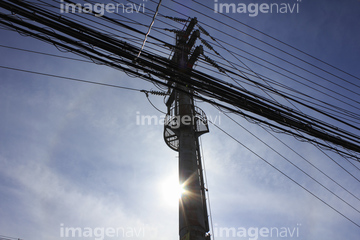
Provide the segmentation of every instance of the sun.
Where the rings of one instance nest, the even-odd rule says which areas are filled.
[[[183,194],[187,191],[183,188],[183,186],[179,184],[178,176],[176,175],[172,175],[162,181],[160,185],[161,196],[161,200],[167,205],[172,206],[178,206],[179,200],[182,194]]]
[[[185,192],[186,194],[186,189],[184,188],[184,184],[178,184],[178,197],[181,198],[181,197]]]

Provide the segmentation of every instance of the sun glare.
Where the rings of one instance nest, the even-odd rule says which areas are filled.
[[[183,185],[184,184],[178,184],[178,197],[181,198],[182,194],[184,194],[186,191]]]
[[[175,177],[171,176],[161,183],[161,192],[163,201],[168,205],[173,206],[177,206],[179,202],[179,200],[182,194],[184,194],[186,192],[182,185],[179,184],[177,176],[175,174]]]

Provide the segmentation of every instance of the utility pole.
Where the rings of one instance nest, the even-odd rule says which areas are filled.
[[[185,191],[181,196],[179,202],[179,232],[180,240],[210,240],[209,229],[208,215],[206,203],[205,188],[198,137],[202,134],[209,132],[206,116],[202,110],[194,105],[193,92],[188,85],[172,83],[167,84],[174,86],[166,103],[167,107],[167,113],[164,126],[164,139],[168,146],[174,150],[179,152],[179,183]],[[196,40],[199,36],[199,31],[192,31],[198,19],[193,18],[190,22],[185,31],[178,32],[176,38],[176,47],[171,63],[178,67],[178,71],[185,73],[190,72],[199,55],[203,52],[202,46],[196,47],[194,51],[191,51]],[[187,82],[186,79],[178,79],[176,80],[182,82]]]

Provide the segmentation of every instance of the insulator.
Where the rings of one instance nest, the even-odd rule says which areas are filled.
[[[185,19],[174,17],[173,20],[179,22],[189,22],[187,21],[189,20]]]
[[[209,49],[213,51],[214,51],[213,47],[205,40],[201,38],[200,37],[201,42]]]
[[[169,94],[165,92],[150,90],[152,91],[149,91],[147,92],[154,95],[165,96]]]
[[[204,57],[206,61],[216,68],[222,73],[225,73],[225,70],[219,66],[216,62],[205,55],[203,54]]]
[[[176,17],[165,16],[165,18],[167,18],[177,22],[188,22],[188,20],[186,19],[184,19]]]
[[[171,32],[178,33],[183,32],[180,30],[172,29],[168,29],[166,28],[163,30]]]
[[[204,39],[200,38],[201,42],[209,49],[215,53],[216,55],[220,56],[220,55],[208,42]]]
[[[197,25],[201,32],[208,36],[210,36],[210,35],[204,28],[199,25]]]

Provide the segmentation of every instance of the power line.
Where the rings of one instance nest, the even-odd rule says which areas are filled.
[[[13,47],[10,46],[0,45],[0,47],[16,50],[32,53],[48,56],[60,58],[71,60],[83,62],[89,63],[93,63],[92,61],[81,59],[64,56],[62,56],[55,54],[53,54],[42,52],[31,50],[21,48]]]
[[[200,11],[194,9],[176,1],[177,0],[171,0],[174,2],[195,12],[222,24],[232,29],[252,38],[258,41],[284,53],[296,59],[327,73],[331,75],[349,83],[359,88],[360,88],[359,86],[338,76],[327,71],[317,66],[306,61],[275,46],[251,35],[232,26],[216,19],[205,14]],[[325,62],[310,55],[291,46],[292,45],[284,44],[309,56],[316,60],[320,61],[329,66],[330,66],[335,69],[340,70],[340,69],[337,68]],[[264,33],[258,30],[255,30],[265,35],[266,36],[278,41],[279,42],[285,44],[283,42]],[[232,37],[234,36],[217,29],[214,29]],[[342,72],[343,72],[347,74],[360,80],[360,78],[354,76],[346,72],[341,70]],[[203,6],[205,6],[194,0],[193,1]],[[237,40],[242,41],[238,37]],[[242,24],[239,20],[237,22]],[[253,30],[256,28],[252,28]]]
[[[249,70],[255,74],[256,76],[252,75],[255,77],[262,80],[263,81],[271,88],[273,93],[278,94],[278,90],[277,90],[270,85],[268,81],[267,81],[261,76],[257,73],[251,69],[242,61],[235,56],[234,56],[233,52],[232,52],[227,49],[207,32],[206,30],[199,26],[202,31],[206,32],[205,34],[207,35],[214,41],[223,49],[230,53],[235,58],[245,66]],[[216,54],[215,56],[218,57],[220,56],[221,58],[230,64],[232,69],[238,71],[243,75],[244,75],[246,79],[250,79],[245,74],[245,73],[236,68],[233,64],[235,64],[226,59],[220,54],[214,50]],[[307,97],[316,100],[325,104],[333,107],[334,108],[338,108],[332,105],[331,105],[326,102],[322,101],[303,93],[298,91],[296,91],[288,87],[285,88]],[[269,89],[265,89],[259,85],[255,83],[254,85],[259,88],[270,97],[274,100],[272,96],[268,93]],[[287,101],[296,108],[296,106],[285,97],[283,96],[286,101]],[[236,82],[239,82],[233,78],[229,76],[232,79]],[[344,109],[340,109],[344,112],[348,111]],[[275,73],[280,73],[276,71],[272,69]],[[230,72],[228,73],[235,74],[233,73],[235,72]],[[320,91],[318,91],[322,93],[324,92]],[[234,74],[238,76],[240,75]],[[287,77],[291,79],[291,78],[287,76]],[[275,82],[278,84],[276,81]]]
[[[23,240],[23,239],[11,237],[2,235],[0,235],[0,240]]]
[[[333,96],[335,94],[347,99],[352,101],[350,102],[354,102],[360,104],[360,102],[331,89],[313,81],[305,77],[304,77],[297,73],[290,71],[287,69],[278,65],[277,65],[270,61],[251,53],[242,49],[234,45],[220,39],[217,39],[213,38],[225,44],[235,48],[250,55],[251,56],[263,61],[270,65],[274,66],[281,69],[281,70],[291,74],[299,78],[317,86],[331,92],[331,94],[326,93],[318,89],[293,78],[286,75],[282,74],[275,70],[267,66],[266,66],[237,53],[235,53],[226,49],[226,48],[222,47],[231,53],[241,57],[258,65],[286,77],[291,80],[295,81],[297,83],[319,92],[327,96],[335,99],[343,103],[353,107],[357,109],[360,109],[360,107],[357,107],[350,103],[342,100]],[[209,27],[214,28],[208,24],[202,23]],[[358,93],[355,94],[359,95]]]
[[[87,27],[85,36],[71,28],[78,28],[84,31],[84,27],[63,18],[59,18],[46,12],[45,13],[47,17],[63,24],[69,24],[70,28],[65,28],[57,23],[48,20],[42,21],[40,15],[33,15],[33,13],[27,13],[22,9],[21,14],[30,19],[36,20],[55,29],[75,38],[86,42],[98,48],[103,52],[98,51],[92,47],[91,48],[79,42],[56,33],[2,14],[3,19],[10,20],[15,23],[26,26],[41,33],[52,37],[81,48],[88,52],[80,51],[53,40],[20,28],[6,22],[2,22],[4,25],[15,28],[19,31],[74,52],[81,55],[104,64],[139,76],[151,81],[156,81],[161,84],[166,85],[166,83],[152,78],[141,75],[137,71],[133,71],[114,62],[115,61],[145,72],[151,73],[164,80],[168,81],[168,76],[173,76],[174,74],[190,76],[189,82],[180,84],[186,86],[190,84],[195,91],[209,97],[220,99],[231,105],[249,110],[254,113],[259,114],[276,122],[291,128],[295,128],[294,119],[284,118],[286,114],[291,117],[294,113],[298,117],[302,115],[304,121],[310,125],[298,122],[296,127],[309,134],[320,136],[325,136],[327,141],[330,136],[311,127],[314,123],[309,121],[309,116],[305,116],[281,105],[250,92],[239,92],[240,89],[225,82],[195,70],[189,73],[181,73],[178,71],[173,72],[174,66],[161,57],[148,53],[140,60],[141,65],[132,62],[136,49],[125,42],[117,40],[88,28]],[[322,144],[298,134],[262,120],[255,120],[263,123],[307,140],[328,147],[326,144]],[[318,121],[320,125],[316,124],[316,127],[327,131],[344,132],[343,130]],[[121,23],[108,18],[109,21],[128,29],[137,33],[141,33],[140,31]],[[332,142],[337,144],[341,144],[345,141],[331,136]],[[344,136],[356,142],[356,138],[351,138],[354,134],[347,132]],[[346,148],[358,149],[353,143],[348,142]],[[255,117],[242,113],[244,112],[234,111],[241,115],[256,119]],[[284,116],[275,116],[271,115],[280,111]],[[110,54],[116,54],[122,58],[113,58]],[[263,108],[264,102],[259,102],[258,98],[266,102],[266,108]],[[342,155],[346,153],[337,149],[335,150]],[[336,120],[348,125],[350,125],[338,119]],[[111,59],[111,63],[103,58]],[[275,105],[277,108],[274,113],[273,108]],[[316,132],[308,132],[309,128]],[[164,43],[164,41],[154,38],[155,39]],[[22,6],[25,2],[19,2]],[[352,126],[355,130],[357,127]],[[336,149],[331,147],[330,149]]]
[[[239,144],[250,152],[257,157],[263,161],[277,171],[294,183],[310,194],[324,204],[339,214],[350,222],[356,226],[360,228],[360,225],[358,224],[354,221],[341,212],[321,198],[299,183],[284,172],[271,163],[251,149],[227,132],[221,128],[216,124],[209,120],[209,122],[222,132]]]
[[[206,90],[202,91],[201,92],[198,85],[196,86],[199,93],[204,94],[204,96],[210,96],[215,98],[216,96],[221,97],[219,98],[224,97],[226,93],[233,94],[235,93],[233,92],[232,92],[228,89],[223,88],[221,91],[215,91],[216,86],[215,88],[214,86],[208,87],[213,83],[210,81],[215,81],[215,79],[214,78],[210,79],[211,78],[205,80],[205,75],[201,75],[198,71],[193,73],[185,73],[189,76],[193,77],[197,77],[198,79],[203,78],[205,84],[208,82],[209,86],[205,86]],[[132,49],[127,52],[128,56],[127,63],[125,60],[121,60],[121,63],[126,64],[130,67],[134,67],[135,64],[131,64],[129,60],[131,57],[130,51],[134,50]],[[153,58],[153,61],[160,65],[160,62],[164,60],[153,54],[151,55],[152,56],[148,55],[146,56],[150,58],[149,59]],[[129,90],[139,91],[143,91],[144,90],[135,89],[131,89],[129,88],[112,85],[96,83],[96,84],[105,85],[107,86],[121,88]],[[243,99],[238,99],[234,98],[230,99],[230,97],[227,103],[232,104],[231,100],[232,101],[234,102],[237,100],[241,100]],[[103,52],[102,57],[106,58],[104,56],[106,52],[107,51],[111,52],[108,47],[106,50],[98,50]],[[42,75],[54,77],[56,75],[43,74],[39,74]],[[25,70],[20,71],[38,74],[40,73],[37,73]],[[359,227],[360,226],[345,216],[343,215],[346,218]],[[6,67],[1,67],[3,68],[7,68],[13,70],[20,70],[18,69]],[[95,84],[94,82],[92,82],[81,80],[81,82],[86,82],[90,83]],[[106,38],[99,38],[100,40],[105,42]],[[116,45],[114,41],[110,42],[112,43],[115,49]],[[174,76],[178,73],[174,73],[171,75],[169,73],[169,76]],[[163,65],[167,67],[172,67],[170,63],[169,65]],[[334,128],[330,127],[330,130],[339,130]],[[96,51],[95,50],[91,53],[95,55],[96,55]],[[70,78],[60,77],[63,78],[71,80],[75,80]],[[82,47],[82,45],[78,43],[77,42],[77,46]],[[136,72],[132,71],[131,73],[135,75],[136,77]],[[305,116],[304,116],[306,120],[309,120],[309,117]],[[151,74],[156,74],[156,71],[152,71]],[[158,73],[156,76],[159,77],[161,74]],[[127,71],[129,70],[123,68],[122,70]],[[94,38],[99,36],[94,34]],[[152,81],[150,77],[147,78],[150,81]],[[335,209],[338,213],[342,215],[342,214]],[[143,69],[147,69],[144,67],[140,68]],[[208,102],[213,100],[206,99],[208,100]],[[332,208],[329,204],[328,207]],[[124,52],[120,53],[124,55]],[[146,61],[143,58],[142,61]],[[124,51],[120,49],[119,51]],[[321,202],[322,200],[318,198]],[[160,69],[162,68],[158,68],[156,69]],[[277,107],[281,107],[280,105]],[[275,168],[275,169],[279,171],[279,170]],[[111,59],[114,60],[115,62],[115,59]],[[86,56],[86,54],[83,55]],[[109,63],[111,62],[106,62]]]
[[[226,116],[236,124],[242,128],[244,130],[250,134],[254,137],[259,141],[263,143],[266,147],[270,148],[270,149],[281,157],[297,169],[307,176],[312,180],[318,184],[323,188],[332,194],[343,202],[350,207],[359,213],[360,213],[360,211],[357,209],[352,205],[327,187],[323,184],[321,183],[313,177],[298,166],[291,161],[286,157],[272,147],[264,141],[250,131],[232,118],[230,116],[223,112],[224,115]],[[332,178],[329,179],[333,180],[335,182]],[[360,200],[359,198],[356,199]]]
[[[80,82],[97,85],[111,87],[115,88],[141,92],[146,90],[144,90],[134,88],[121,86],[103,83],[102,83],[91,81],[75,78],[61,76],[52,74],[44,73],[22,69],[9,67],[0,65],[0,68],[11,70],[28,73],[45,76],[50,77],[63,79]]]
[[[313,81],[308,80],[307,78],[301,77],[301,76],[297,74],[296,76],[300,77],[305,80],[310,82],[318,86],[319,87],[326,89],[332,92],[332,94],[336,94],[341,96],[349,100],[352,102],[356,101],[354,102],[360,103],[355,100],[344,95],[339,93],[338,91],[334,91],[317,83]],[[235,39],[239,41],[241,41],[249,45],[252,45],[247,42],[227,33],[210,25],[203,22],[201,23],[211,28]],[[196,12],[212,19],[213,19],[213,18],[206,15],[205,14],[178,2],[173,0],[175,2],[180,5],[192,10]],[[218,41],[222,41],[222,42],[239,50],[243,51],[245,50],[241,49],[240,48],[229,43],[221,40]],[[180,12],[168,7],[164,6],[170,10],[185,16],[187,15],[181,13]],[[280,66],[274,64],[269,61],[266,62],[275,66],[279,67]],[[348,90],[355,94],[359,94],[358,93],[349,89],[346,90]],[[293,74],[295,74],[285,69],[280,67],[283,70]],[[296,67],[298,67],[297,65],[290,62],[289,63]],[[254,57],[259,58],[257,55],[251,54]],[[265,50],[258,48],[259,50],[264,51],[267,53]],[[269,54],[274,56],[275,57],[280,58],[270,53]],[[323,77],[321,77],[322,79],[327,80],[329,80]],[[349,103],[341,101],[346,104],[350,104]],[[303,83],[299,82],[298,83],[305,85]],[[332,97],[332,96],[328,94],[327,96]],[[341,85],[339,85],[339,87],[344,87]],[[307,71],[311,73],[313,72],[306,70]],[[220,22],[220,21],[215,19],[216,21]],[[246,53],[250,54],[250,53],[245,51]],[[261,58],[260,59],[264,60],[265,59]],[[233,28],[235,27],[230,27]]]
[[[148,101],[154,109],[155,109],[159,112],[165,115],[168,114],[166,112],[162,111],[153,104],[150,99],[148,93],[152,93],[151,92],[142,90],[142,92],[144,92]]]
[[[51,54],[35,51],[24,49],[12,47],[1,45],[0,46],[1,47],[12,49],[19,50],[23,51],[28,52],[39,54],[51,56],[56,57],[68,59],[80,61],[86,62],[93,63],[92,61],[82,60],[84,59],[78,59],[62,56]]]
[[[312,58],[330,67],[346,74],[350,76],[359,80],[360,80],[360,78],[349,73],[328,63],[305,52],[289,44],[259,30],[236,19],[224,14],[220,13],[217,13],[236,22],[249,28],[266,36],[278,42],[295,50]],[[202,6],[212,10],[211,8],[195,0],[191,0]],[[249,36],[259,41],[261,41],[261,40],[249,34],[248,36]],[[353,82],[347,82],[358,87],[360,87],[359,86],[352,83]],[[306,62],[307,64],[311,65],[313,65],[308,62]],[[267,44],[269,43],[263,42]],[[319,67],[315,66],[313,67],[317,67],[318,68]],[[273,47],[275,46],[270,45]],[[325,71],[322,69],[321,69],[321,70]]]

